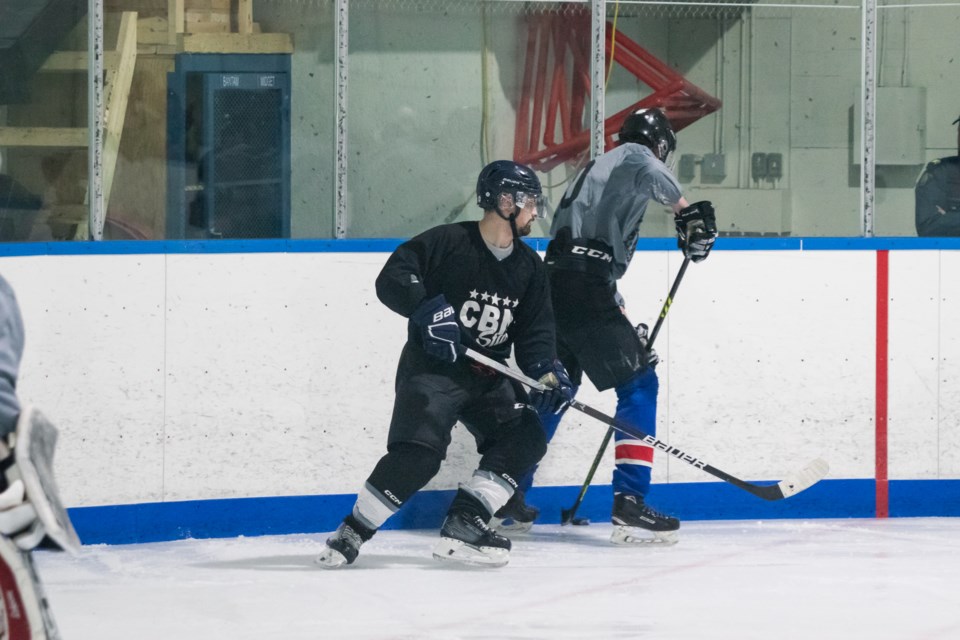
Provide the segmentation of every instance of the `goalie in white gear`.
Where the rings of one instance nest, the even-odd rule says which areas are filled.
[[[30,552],[46,538],[56,546],[76,553],[80,542],[61,503],[52,474],[52,459],[57,431],[39,412],[29,408],[22,409],[16,393],[16,386],[24,343],[23,322],[14,292],[6,280],[0,275],[0,637],[4,640],[55,640],[60,637],[51,615],[48,603],[34,569]]]

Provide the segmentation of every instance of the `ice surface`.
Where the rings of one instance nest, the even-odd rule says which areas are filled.
[[[431,559],[436,531],[382,531],[363,548],[355,566],[325,572],[312,564],[325,535],[303,535],[88,547],[79,559],[52,552],[37,552],[37,564],[65,640],[176,640],[315,639],[322,638],[483,639],[648,638],[793,639],[960,639],[960,520],[947,518],[926,519],[684,522],[676,547],[619,548],[609,544],[610,524],[580,527],[536,526],[530,534],[516,538],[510,564],[502,569],[459,568]]]

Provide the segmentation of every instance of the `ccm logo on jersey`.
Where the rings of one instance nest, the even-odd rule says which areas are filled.
[[[571,248],[571,253],[578,255],[584,255],[588,257],[599,259],[603,261],[612,263],[612,256],[606,252],[582,246],[575,246]]]
[[[397,498],[393,493],[388,490],[384,490],[384,494],[393,502],[398,505],[402,505],[402,501]]]

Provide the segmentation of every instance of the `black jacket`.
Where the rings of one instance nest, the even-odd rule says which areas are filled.
[[[929,162],[919,180],[915,188],[916,204],[915,212],[917,236],[960,236],[960,156],[952,156]]]

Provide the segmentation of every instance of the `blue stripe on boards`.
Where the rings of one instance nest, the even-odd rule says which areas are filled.
[[[890,517],[929,517],[933,516],[954,517],[960,517],[960,480],[900,480],[889,482],[889,500],[890,506],[889,513]]]
[[[84,544],[128,544],[194,538],[210,538],[331,532],[352,508],[356,495],[330,495],[227,499],[72,508],[68,511]],[[767,502],[722,482],[664,484],[654,485],[648,499],[651,505],[684,521],[721,519],[728,520],[847,518],[868,518],[874,515],[874,480],[868,479],[823,481],[802,493],[783,501]],[[960,480],[902,480],[890,482],[890,516],[960,516]],[[387,522],[385,529],[437,529],[455,493],[451,491],[421,491]],[[559,524],[562,509],[571,507],[580,487],[533,487],[527,500],[541,509],[541,524]],[[611,485],[592,485],[577,515],[598,523],[609,522],[612,499]]]
[[[127,255],[269,253],[334,253],[391,252],[406,239],[398,238],[378,239],[343,239],[185,240],[135,240],[13,243],[0,243],[0,256],[73,255]],[[872,238],[802,238],[780,237],[762,238],[740,237],[723,237],[716,240],[715,251],[856,250],[863,251],[890,250],[960,250],[960,238],[914,238],[904,237]],[[637,251],[676,251],[676,238],[640,238],[637,243]],[[545,251],[548,238],[526,238],[525,243],[539,251]]]

